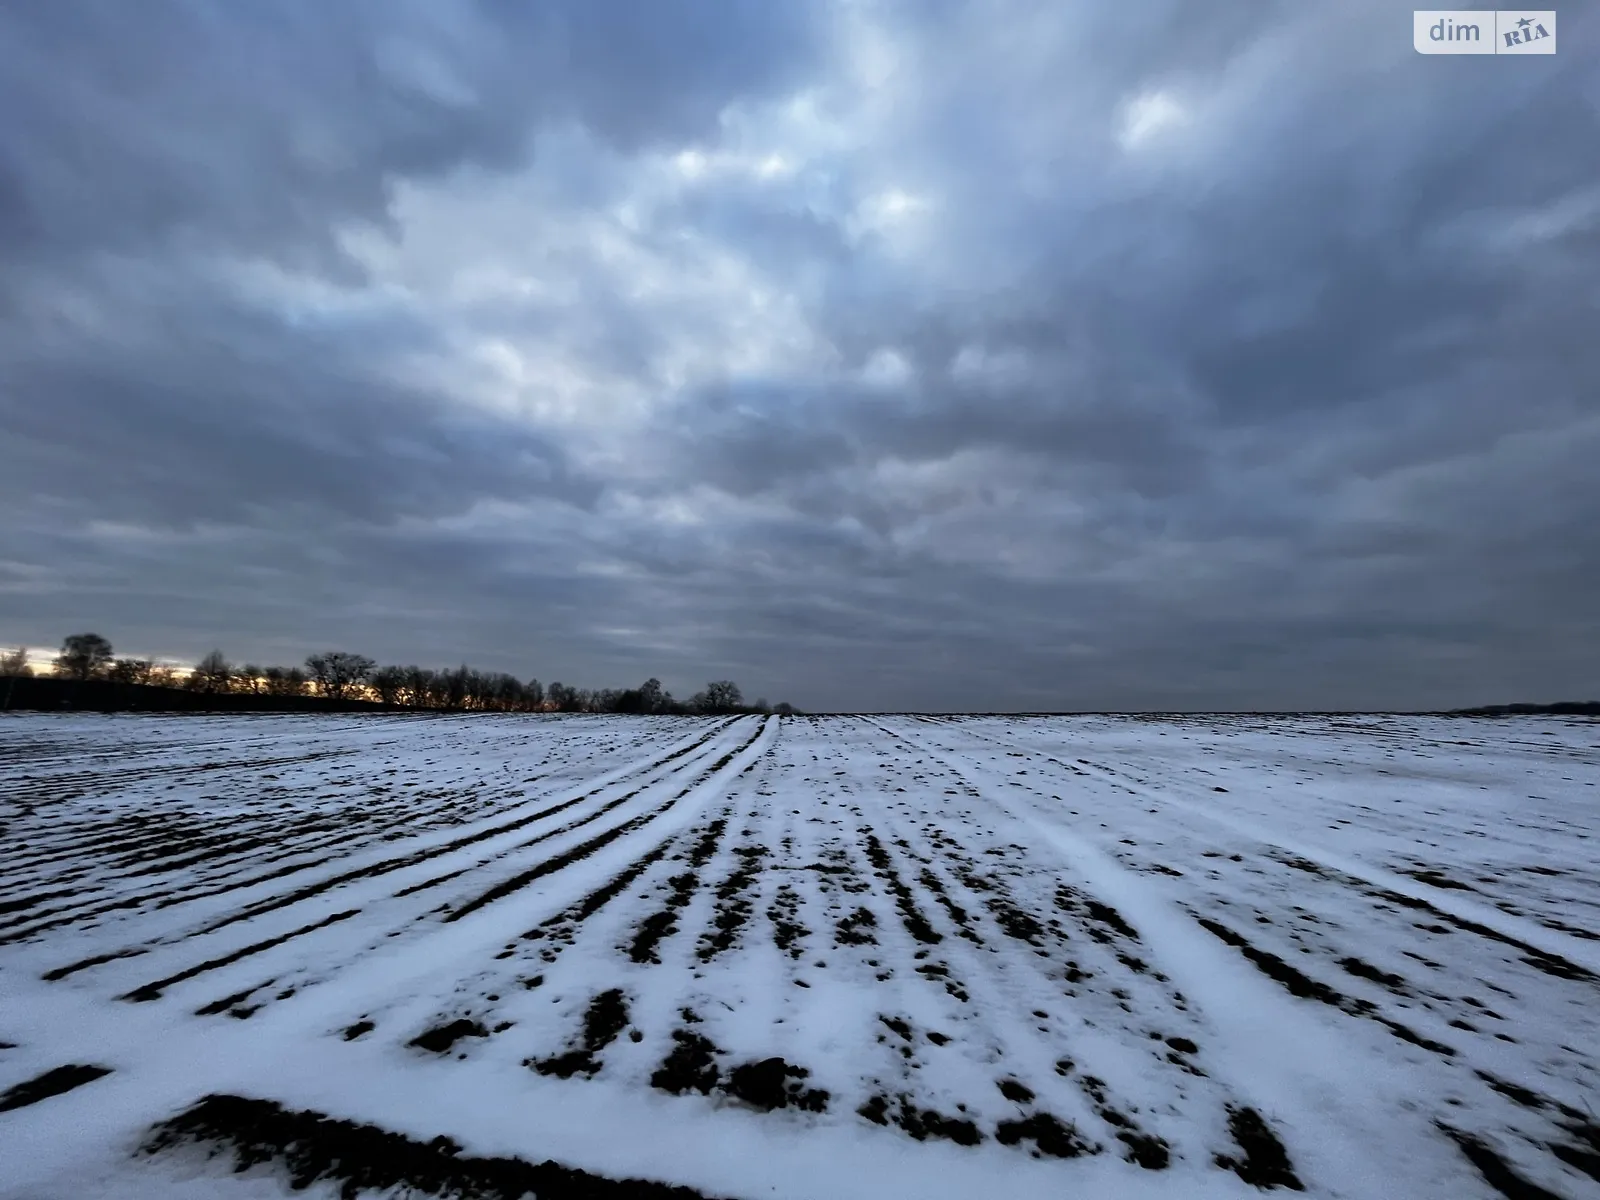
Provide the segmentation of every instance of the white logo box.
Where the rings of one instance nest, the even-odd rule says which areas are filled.
[[[1556,10],[1414,10],[1414,48],[1421,54],[1554,54],[1556,50]]]

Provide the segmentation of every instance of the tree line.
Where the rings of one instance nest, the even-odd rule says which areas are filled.
[[[686,700],[677,700],[654,677],[635,688],[590,690],[558,682],[524,681],[509,673],[480,671],[468,666],[440,670],[412,665],[381,665],[366,656],[339,650],[309,655],[303,667],[262,666],[254,663],[232,664],[219,649],[205,656],[188,674],[146,658],[116,657],[111,641],[96,633],[81,633],[67,636],[52,663],[54,677],[82,682],[97,681],[136,687],[178,688],[208,696],[321,697],[336,701],[369,701],[396,708],[471,711],[632,713],[794,713],[786,702],[771,707],[763,698],[747,704],[737,683],[727,680],[714,681]],[[32,677],[26,647],[0,656],[0,679]]]

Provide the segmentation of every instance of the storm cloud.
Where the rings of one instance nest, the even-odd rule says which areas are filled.
[[[1417,56],[1409,11],[1390,3],[947,0],[716,1],[357,0],[333,6],[73,0],[0,12],[0,643],[48,647],[81,628],[103,632],[125,653],[191,661],[218,645],[236,659],[293,662],[320,648],[620,687],[653,675],[683,694],[716,677],[807,709],[1422,708],[1594,695],[1600,655],[1600,19],[1563,9],[1555,56]]]

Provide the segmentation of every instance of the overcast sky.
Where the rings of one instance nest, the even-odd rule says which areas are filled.
[[[818,0],[251,0],[62,0],[0,7],[0,643],[54,649],[64,634],[94,629],[126,654],[191,661],[217,646],[235,660],[290,664],[327,647],[438,667],[459,663],[599,688],[656,676],[681,695],[716,677],[806,709],[1409,708],[1600,695],[1600,10],[1561,8],[1556,56],[1421,57],[1412,50],[1411,8],[1373,0]]]

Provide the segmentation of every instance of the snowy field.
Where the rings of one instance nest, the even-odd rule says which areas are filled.
[[[1600,724],[1554,718],[778,718],[23,715],[0,722],[0,1197],[253,1197],[367,1195],[876,1198],[881,1197],[1233,1197],[1278,1194],[1455,1200],[1600,1196]]]

